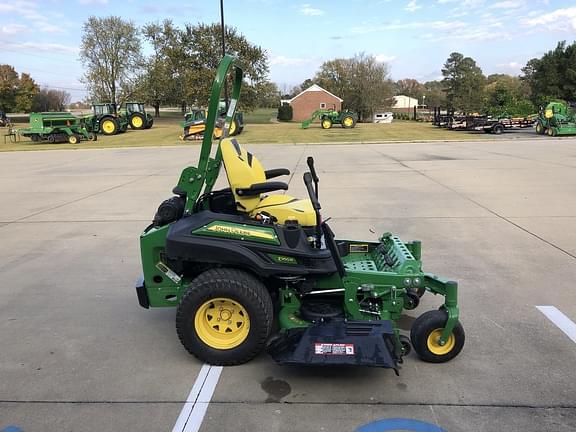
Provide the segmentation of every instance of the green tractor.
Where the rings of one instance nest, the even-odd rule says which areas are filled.
[[[302,176],[309,197],[300,200],[284,194],[267,194],[288,189],[287,184],[274,178],[291,174],[287,169],[265,169],[254,155],[243,148],[236,139],[227,136],[240,94],[243,71],[232,57],[224,55],[214,80],[198,165],[185,167],[171,197],[160,205],[152,222],[140,236],[143,275],[135,286],[141,307],[175,307],[177,333],[186,350],[204,362],[215,365],[235,365],[247,362],[265,350],[280,364],[359,365],[393,368],[398,373],[398,365],[411,349],[424,361],[438,363],[453,359],[463,348],[465,336],[459,317],[457,283],[423,271],[420,241],[404,242],[391,233],[384,233],[378,241],[336,239],[326,220],[321,217],[318,195],[319,180],[312,157],[307,159],[308,171]],[[401,333],[398,323],[403,311],[415,309],[425,291],[440,296],[444,300],[440,308],[422,314],[413,322],[409,337]],[[232,97],[219,144],[212,150],[212,137],[218,111],[218,99],[230,68],[233,76]],[[212,190],[223,166],[229,186],[219,190]]]
[[[576,110],[563,101],[553,101],[548,103],[546,107],[540,110],[536,124],[536,133],[543,135],[546,134],[553,137],[560,135],[576,135]]]
[[[92,105],[92,114],[84,116],[83,119],[85,125],[89,132],[106,135],[114,135],[125,132],[128,126],[128,121],[123,117],[118,115],[115,104],[111,103],[96,103]]]
[[[301,128],[306,129],[311,125],[313,121],[319,118],[322,129],[330,129],[333,124],[339,124],[344,128],[354,128],[358,120],[358,114],[349,110],[338,111],[334,109],[321,109],[314,111],[310,118],[305,120],[301,124]]]
[[[82,140],[86,140],[93,141],[98,140],[96,134],[87,130],[80,119],[67,112],[43,112],[39,113],[31,113],[29,117],[29,127],[17,130],[19,135],[30,138],[34,142],[41,142],[45,141],[51,143],[68,142],[71,144],[77,144]]]
[[[151,114],[146,112],[144,104],[140,102],[126,102],[120,112],[120,117],[124,119],[129,125],[132,129],[136,130],[149,129],[153,126],[154,120]]]

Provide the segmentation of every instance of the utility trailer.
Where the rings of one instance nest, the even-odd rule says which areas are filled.
[[[434,126],[444,128],[448,128],[455,114],[454,109],[448,109],[444,111],[439,107],[434,107],[433,117],[432,122]]]
[[[443,115],[436,115],[434,121],[434,125],[438,127],[444,127],[451,130],[470,131],[482,131],[486,133],[497,134],[501,134],[507,130],[514,130],[532,127],[535,125],[536,121],[533,116],[521,117],[507,117],[493,118],[489,116],[470,115],[469,116],[451,114]]]
[[[29,121],[30,127],[22,129],[17,131],[20,136],[29,137],[32,141],[37,142],[46,141],[50,143],[65,142],[72,144],[76,144],[83,140],[95,141],[97,138],[95,134],[87,130],[81,120],[68,112],[43,112],[39,113],[31,113]]]
[[[529,116],[527,117],[503,117],[495,119],[489,117],[484,120],[479,120],[477,125],[473,128],[476,130],[483,130],[485,133],[500,134],[507,130],[514,130],[534,127],[536,121],[533,117]]]

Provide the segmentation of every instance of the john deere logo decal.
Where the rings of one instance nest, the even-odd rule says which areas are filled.
[[[250,240],[265,243],[278,245],[280,243],[276,234],[272,228],[261,227],[242,224],[237,224],[221,221],[216,221],[197,229],[192,232],[193,234],[217,237],[232,238],[240,240]]]
[[[208,226],[208,231],[218,232],[235,235],[235,236],[252,237],[274,240],[275,236],[271,233],[254,230],[246,229],[235,227],[219,225],[214,225],[209,227]]]

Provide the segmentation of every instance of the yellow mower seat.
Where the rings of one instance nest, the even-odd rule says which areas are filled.
[[[259,213],[265,213],[275,218],[277,223],[284,224],[288,221],[296,221],[303,226],[314,226],[316,222],[315,212],[309,199],[300,200],[288,195],[273,195],[267,196],[260,192],[269,192],[275,190],[287,190],[287,184],[280,182],[267,182],[267,174],[258,159],[241,146],[234,137],[221,140],[220,147],[224,167],[235,201],[238,211],[247,214],[251,217],[255,217]]]

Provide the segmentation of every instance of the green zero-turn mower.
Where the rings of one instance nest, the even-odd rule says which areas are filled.
[[[227,137],[240,94],[243,71],[232,57],[224,56],[213,84],[207,120],[198,165],[184,168],[172,197],[161,204],[153,220],[140,237],[143,274],[136,287],[139,302],[142,307],[176,307],[176,329],[181,342],[190,353],[205,362],[216,365],[236,365],[249,361],[265,349],[280,364],[364,365],[393,368],[397,372],[403,356],[413,348],[422,361],[445,362],[455,357],[464,346],[465,332],[458,320],[457,284],[422,271],[420,241],[405,243],[390,233],[383,234],[378,242],[336,239],[327,222],[321,218],[318,197],[318,179],[312,158],[308,158],[309,171],[303,175],[309,197],[305,199],[269,193],[289,189],[286,183],[270,179],[289,174],[287,168],[265,170],[255,156],[245,150],[235,139]],[[401,333],[397,323],[403,311],[414,309],[426,291],[445,297],[441,308],[423,314],[414,321],[409,338]],[[222,137],[211,156],[213,130],[217,117],[219,96],[229,70],[233,78],[233,88]],[[223,164],[230,187],[220,190],[212,190]]]

